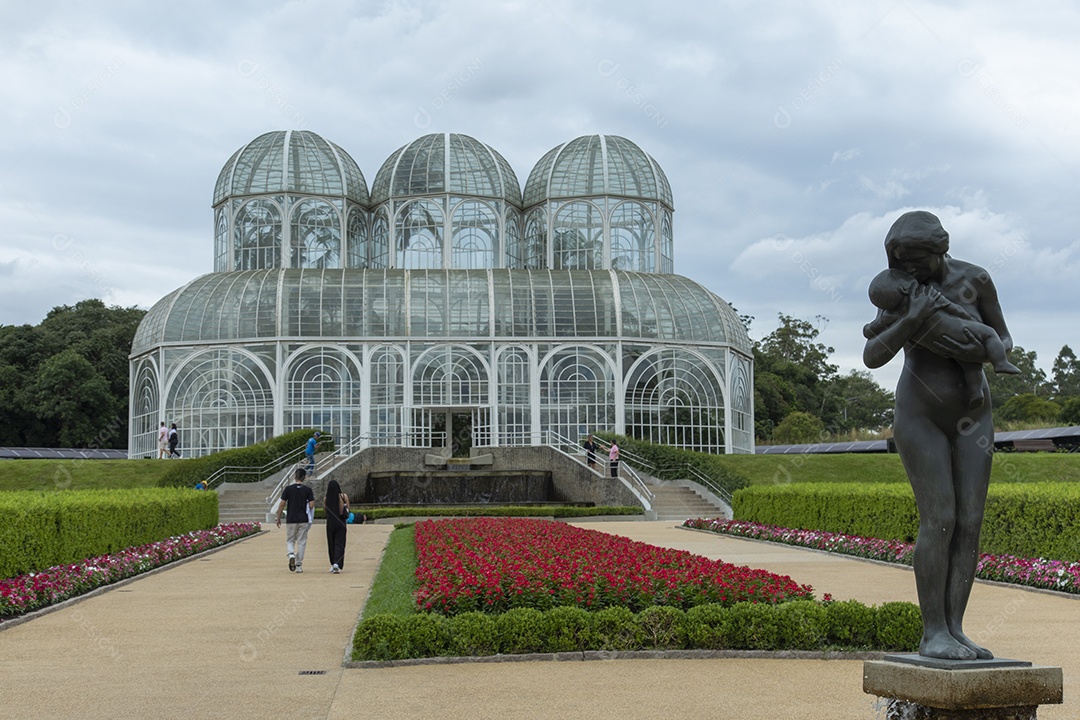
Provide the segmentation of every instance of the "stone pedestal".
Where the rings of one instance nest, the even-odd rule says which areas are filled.
[[[864,662],[863,691],[884,699],[887,720],[1035,720],[1039,704],[1061,704],[1063,696],[1063,677],[1061,668],[1037,666],[1025,661],[1003,659],[966,661],[951,661],[912,655],[886,655],[883,660]]]

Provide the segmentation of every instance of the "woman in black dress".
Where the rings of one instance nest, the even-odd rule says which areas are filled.
[[[347,521],[349,513],[349,503],[347,495],[342,492],[339,483],[335,480],[330,480],[327,486],[326,495],[324,499],[324,509],[326,517],[326,524],[327,544],[332,573],[339,573],[343,567],[347,532]]]

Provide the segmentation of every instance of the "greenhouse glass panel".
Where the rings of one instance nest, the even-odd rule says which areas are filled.
[[[215,237],[214,268],[215,272],[225,272],[229,270],[228,263],[230,253],[228,228],[229,227],[227,206],[222,205],[215,212]]]
[[[554,246],[554,268],[570,270],[588,270],[601,269],[603,265],[603,216],[595,205],[585,202],[572,202],[560,208],[555,217],[552,227],[552,234]]]
[[[498,220],[496,214],[488,204],[477,201],[462,201],[454,210],[451,221],[451,269],[482,269],[494,267],[497,250]]]
[[[628,435],[651,442],[715,453],[723,452],[725,447],[723,398],[720,382],[715,372],[703,358],[682,349],[662,349],[648,353],[636,361],[627,379],[625,402],[625,427]]]
[[[368,246],[367,229],[367,219],[364,212],[358,208],[352,206],[349,210],[347,225],[347,268],[367,268],[369,264],[369,256],[372,250]]]
[[[435,406],[462,407],[488,405],[488,373],[481,359],[468,349],[458,346],[438,346],[420,356],[414,365],[413,396],[413,405],[428,407]]]
[[[291,268],[337,268],[341,266],[341,244],[340,211],[325,200],[306,199],[297,203],[292,210],[291,237]]]
[[[498,387],[499,445],[530,445],[532,440],[531,405],[531,370],[533,364],[527,348],[510,346],[500,351],[498,362]]]
[[[395,230],[397,253],[397,267],[408,269],[443,269],[443,236],[444,232],[443,213],[441,206],[430,200],[421,200],[410,203],[399,212]]]
[[[369,268],[386,268],[390,266],[390,243],[389,232],[390,224],[388,211],[384,208],[380,208],[376,213],[372,230],[372,238],[369,259]]]
[[[234,269],[239,271],[280,267],[283,228],[281,211],[275,202],[265,199],[255,199],[244,204],[237,213],[234,228]]]
[[[615,430],[614,406],[615,380],[611,368],[611,359],[597,349],[581,346],[561,348],[545,360],[540,372],[540,403],[542,427],[571,440],[591,432]]]
[[[546,212],[542,209],[537,209],[529,212],[526,218],[524,244],[523,269],[537,270],[547,267],[547,235]]]
[[[648,208],[639,202],[625,202],[618,205],[612,213],[610,222],[611,244],[611,268],[615,270],[624,270],[650,273],[655,271],[656,248],[653,216]]]

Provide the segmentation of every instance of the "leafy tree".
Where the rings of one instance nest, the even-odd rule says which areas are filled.
[[[793,411],[775,428],[774,439],[778,442],[784,444],[796,444],[820,442],[825,433],[825,428],[820,418],[808,413],[800,411]]]
[[[1080,397],[1072,397],[1064,400],[1061,406],[1061,413],[1058,421],[1067,426],[1080,426]]]
[[[803,367],[819,380],[827,380],[834,376],[838,370],[837,366],[828,363],[828,359],[835,349],[814,341],[821,332],[807,321],[791,317],[780,312],[779,316],[780,326],[761,341],[760,348],[764,354]],[[825,318],[818,316],[819,320],[827,322]]]
[[[1052,368],[1052,381],[1054,388],[1055,397],[1062,398],[1080,396],[1080,364],[1075,353],[1068,345],[1064,345],[1055,359]]]
[[[879,430],[892,424],[895,400],[892,392],[882,388],[868,371],[853,370],[848,375],[838,376],[825,383],[821,419],[830,430],[837,432],[852,430]]]
[[[1052,422],[1056,421],[1061,412],[1061,407],[1051,401],[1032,394],[1021,394],[1008,399],[1000,409],[998,415],[1001,420],[1017,422]]]
[[[128,359],[134,334],[145,312],[136,308],[107,307],[101,300],[84,300],[73,306],[59,306],[50,311],[40,325],[0,326],[0,443],[11,445],[55,447],[64,446],[125,447],[127,435]]]
[[[1045,395],[1048,390],[1046,383],[1047,378],[1045,372],[1035,366],[1037,355],[1036,351],[1025,351],[1021,346],[1016,346],[1009,355],[1010,361],[1022,371],[1019,375],[997,374],[987,367],[986,375],[990,390],[993,408],[1000,408],[1011,397],[1022,394]]]

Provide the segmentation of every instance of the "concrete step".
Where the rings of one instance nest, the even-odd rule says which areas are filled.
[[[664,521],[679,521],[694,517],[722,517],[725,513],[724,508],[714,504],[691,489],[672,485],[654,485],[649,488],[654,493],[653,508],[657,516],[657,520]]]

